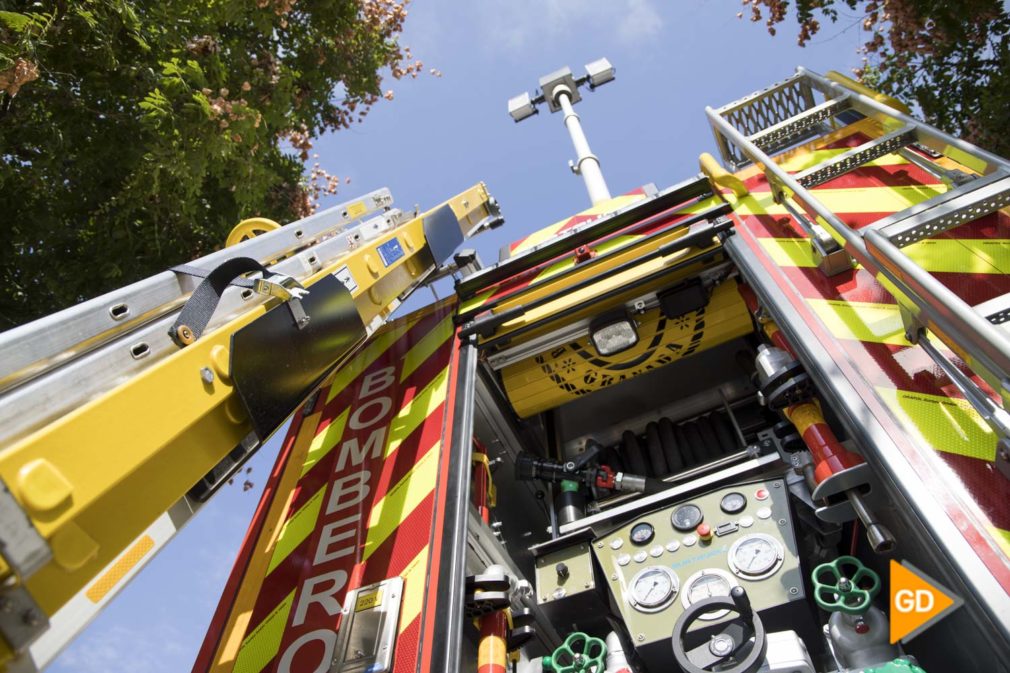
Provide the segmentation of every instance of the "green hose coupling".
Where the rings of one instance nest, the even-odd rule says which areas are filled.
[[[864,669],[861,673],[926,673],[926,671],[908,659],[909,658],[902,657],[872,668]]]
[[[606,645],[603,640],[593,637],[581,632],[573,632],[565,640],[551,655],[543,657],[542,664],[544,673],[603,673],[605,669]]]
[[[821,609],[831,612],[839,612],[852,615],[862,615],[871,607],[873,598],[878,594],[881,584],[879,576],[872,570],[863,565],[859,559],[848,555],[839,557],[832,562],[819,565],[813,570],[811,577],[814,590],[814,601]]]

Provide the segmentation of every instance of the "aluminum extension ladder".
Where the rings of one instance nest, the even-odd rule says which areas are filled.
[[[719,108],[705,108],[723,159],[732,172],[750,163],[761,166],[776,202],[783,205],[810,237],[820,269],[829,275],[852,266],[848,255],[877,277],[886,279],[894,289],[908,341],[921,346],[953,382],[1000,438],[996,464],[1010,478],[1010,468],[1000,458],[1010,447],[1010,335],[1002,325],[1010,320],[1010,293],[972,307],[904,253],[906,246],[938,235],[1010,205],[1010,162],[962,140],[957,139],[909,116],[906,107],[834,72],[826,77],[800,67],[790,78]],[[893,152],[946,182],[948,191],[857,230],[848,226],[809,190],[814,187]],[[790,174],[770,156],[837,129],[836,117],[868,117],[881,123],[885,134],[797,173]],[[1003,406],[998,404],[956,366],[930,341],[933,335],[957,355],[1002,398]],[[945,156],[975,171],[979,175],[944,168],[908,148],[914,146],[934,159]],[[804,211],[817,219],[810,222]]]
[[[7,567],[0,593],[0,669],[17,653],[20,671],[42,668],[233,474],[341,358],[350,357],[413,290],[444,274],[480,264],[475,254],[453,253],[464,239],[503,222],[496,203],[482,182],[425,212],[398,210],[386,188],[253,237],[188,263],[0,334],[0,554]],[[191,301],[200,288],[214,286],[215,302]]]

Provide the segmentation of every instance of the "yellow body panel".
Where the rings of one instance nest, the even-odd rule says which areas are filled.
[[[716,287],[706,307],[672,320],[664,318],[658,308],[647,312],[638,318],[639,343],[630,350],[608,357],[600,357],[590,344],[587,335],[504,368],[501,372],[506,392],[516,411],[523,418],[560,405],[753,331],[751,317],[733,282],[726,282]]]
[[[607,276],[583,289],[562,294],[555,299],[528,311],[523,315],[506,323],[496,332],[495,337],[507,334],[528,324],[544,321],[543,326],[525,333],[521,339],[526,339],[556,328],[561,318],[554,320],[550,319],[570,309],[574,312],[564,315],[563,322],[568,323],[605,312],[608,308],[622,304],[636,297],[674,285],[682,279],[694,277],[712,262],[690,262],[702,254],[718,247],[715,241],[712,246],[704,248],[691,248],[679,251],[665,257],[654,258],[622,272]],[[541,296],[573,284],[583,274],[577,274],[555,283],[547,282],[533,290],[536,296]],[[614,255],[615,259],[593,267],[587,277],[599,275],[626,258],[640,256],[642,251],[637,249],[629,253]],[[644,277],[683,263],[684,267],[666,274],[654,281],[620,292],[621,287],[626,287]],[[513,302],[507,302],[502,306],[529,303],[528,295],[522,295]],[[616,290],[618,295],[602,303],[598,299],[599,295]],[[681,233],[677,232],[669,238],[677,238]],[[650,243],[650,249],[656,246]]]

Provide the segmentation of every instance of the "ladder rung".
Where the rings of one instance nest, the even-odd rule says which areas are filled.
[[[997,325],[1007,322],[1010,318],[1010,294],[1004,294],[977,305],[973,309],[984,317],[990,322]]]
[[[915,129],[909,125],[847,151],[826,162],[811,167],[794,175],[797,181],[805,187],[810,188],[817,186],[857,168],[873,160],[894,152],[915,141],[916,135]]]
[[[1010,205],[1010,176],[1005,172],[999,171],[993,174],[970,182],[882,220],[872,226],[897,247],[903,247],[944,232]]]
[[[801,113],[766,128],[751,135],[748,139],[760,148],[773,150],[785,146],[818,124],[837,115],[849,107],[848,96],[828,100],[808,109]]]

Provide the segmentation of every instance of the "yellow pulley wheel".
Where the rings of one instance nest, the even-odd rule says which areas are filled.
[[[226,247],[232,246],[249,239],[280,228],[280,224],[268,218],[254,217],[242,221],[233,228],[229,234],[226,241]]]

